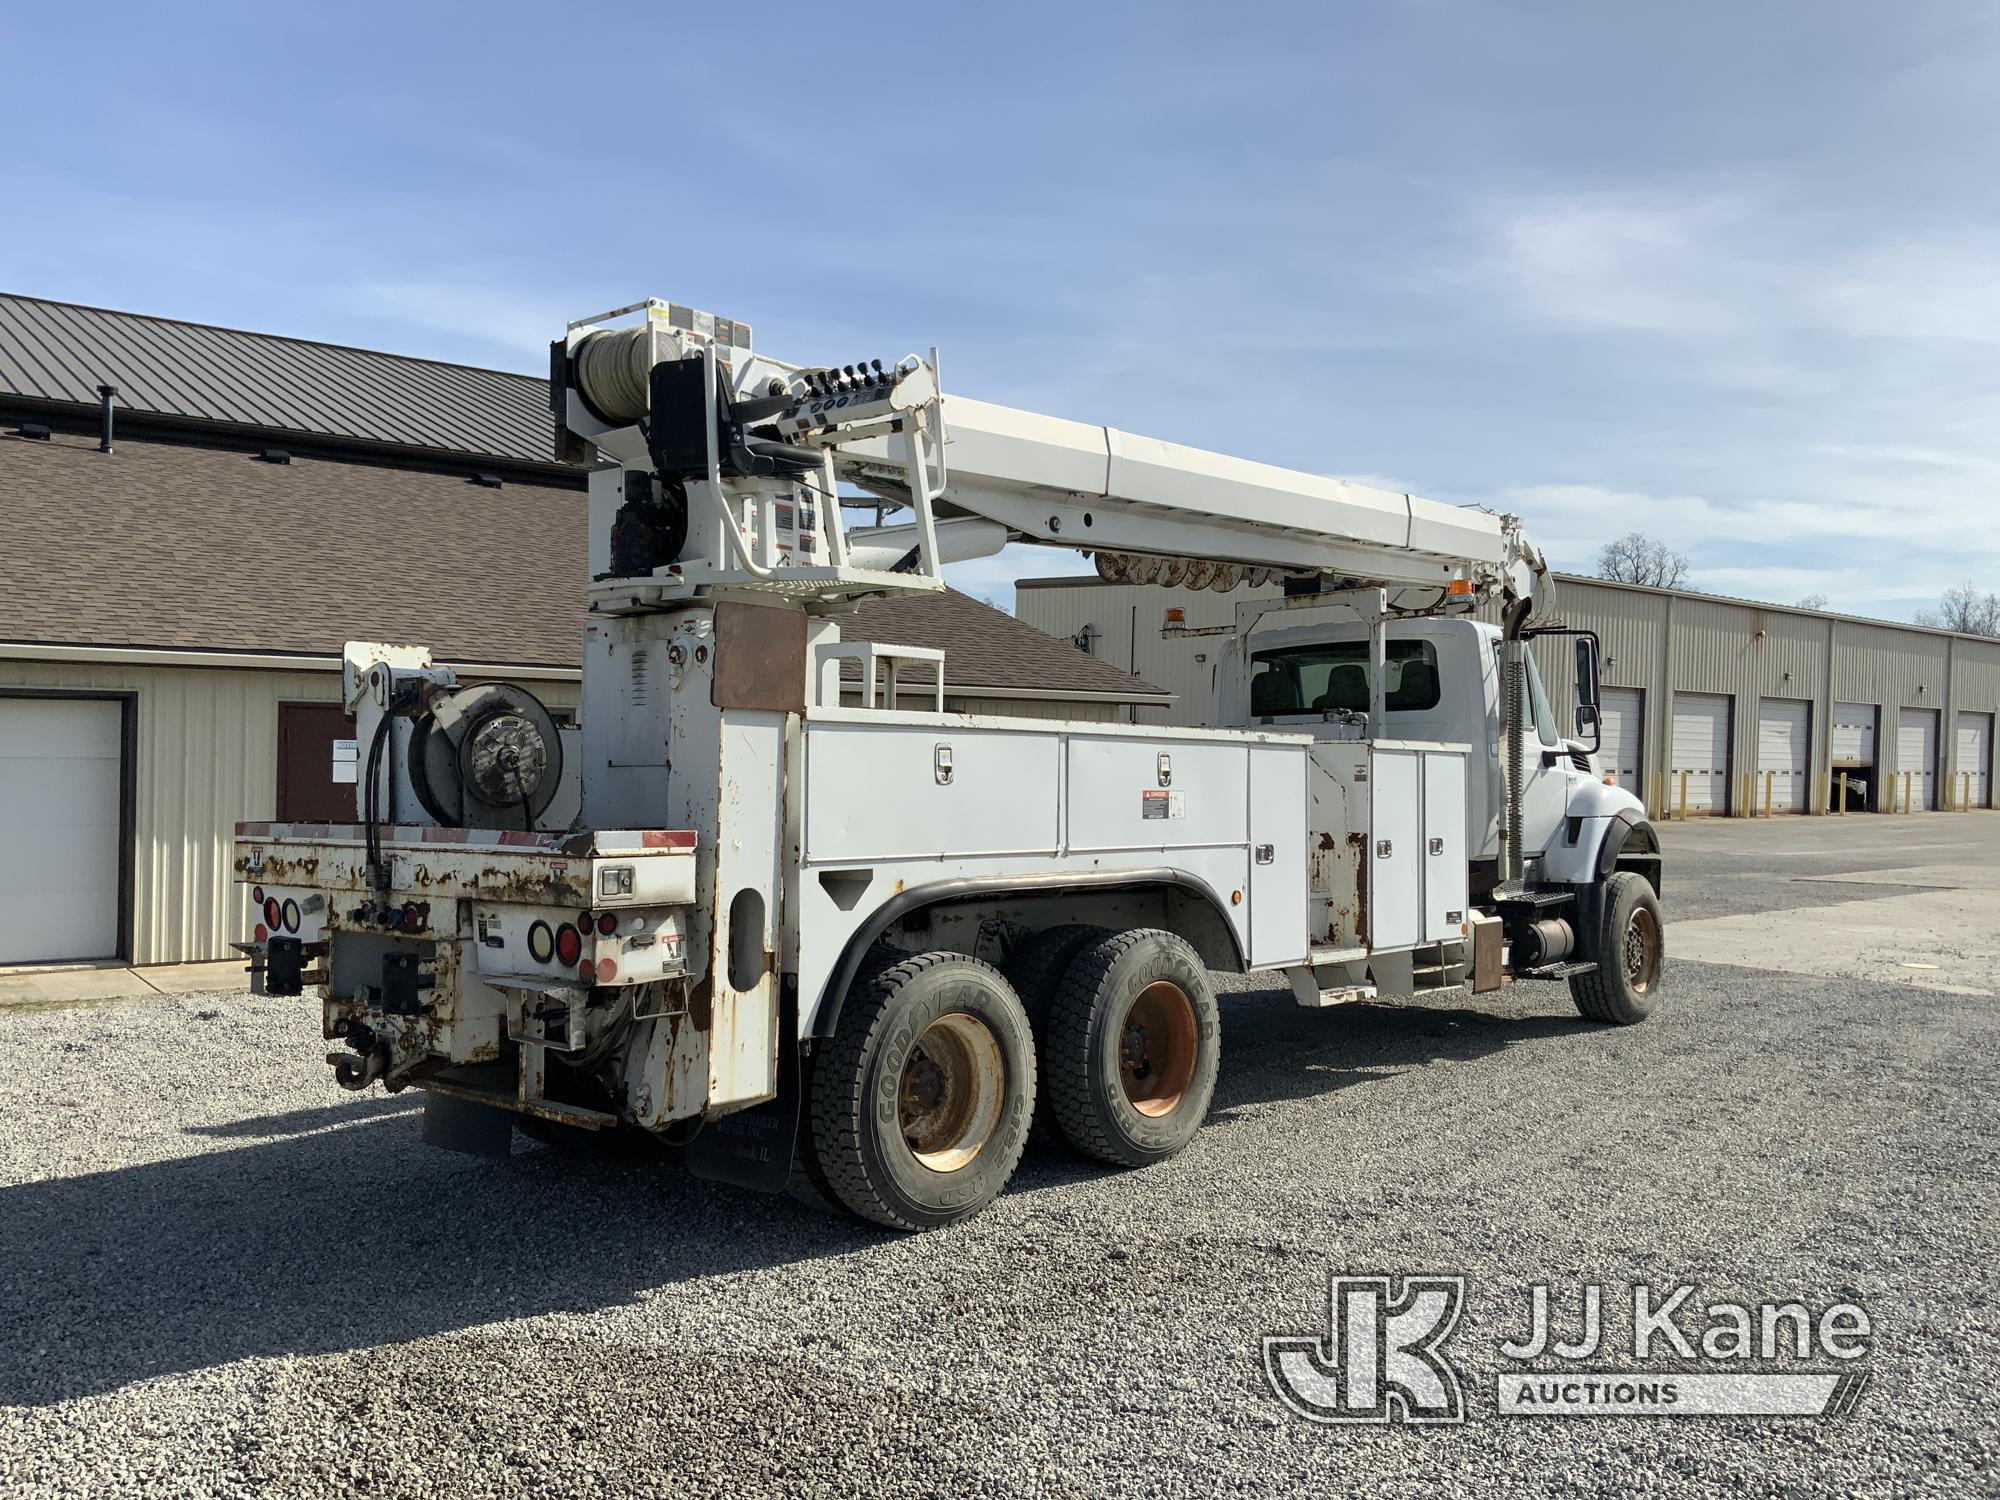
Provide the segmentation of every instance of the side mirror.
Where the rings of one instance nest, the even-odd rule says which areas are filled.
[[[1590,749],[1594,753],[1601,747],[1600,692],[1598,664],[1598,642],[1594,635],[1578,635],[1576,643],[1576,701],[1574,721],[1580,738],[1587,730],[1591,740]]]
[[[1595,708],[1599,702],[1597,644],[1594,638],[1587,636],[1578,636],[1576,647],[1576,695],[1578,704]]]

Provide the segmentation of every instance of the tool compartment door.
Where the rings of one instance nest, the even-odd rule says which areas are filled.
[[[1367,884],[1368,932],[1370,947],[1379,950],[1408,949],[1422,942],[1423,827],[1423,781],[1421,755],[1414,749],[1391,749],[1377,744],[1369,757],[1371,822],[1369,843],[1363,858]]]
[[[1251,859],[1249,881],[1250,964],[1264,966],[1303,962],[1308,948],[1308,897],[1306,783],[1308,757],[1305,745],[1256,745],[1250,749],[1249,776]]]
[[[1248,744],[1187,739],[1076,735],[1069,737],[1067,753],[1068,847],[1073,852],[1237,846],[1247,843]]]
[[[1428,750],[1422,753],[1424,842],[1423,866],[1424,938],[1426,942],[1459,941],[1465,936],[1469,873],[1466,846],[1467,755],[1453,751]]]
[[[811,723],[806,736],[805,857],[818,862],[863,862],[905,859],[1054,853],[1058,846],[1059,743],[1057,736],[943,724],[892,724],[823,721]]]

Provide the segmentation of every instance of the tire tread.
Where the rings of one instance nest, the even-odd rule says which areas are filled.
[[[863,1060],[887,1019],[891,1002],[902,988],[924,974],[947,964],[965,964],[986,972],[1003,987],[1007,987],[1005,976],[991,965],[970,956],[944,949],[902,958],[870,972],[849,995],[830,1045],[813,1060],[810,1102],[811,1140],[807,1143],[816,1163],[815,1183],[853,1214],[890,1228],[915,1232],[939,1226],[909,1218],[870,1178],[860,1152],[851,1145],[862,1137],[862,1115],[866,1106]],[[1022,1132],[1001,1175],[1003,1183],[1010,1177],[1024,1149],[1026,1132]],[[843,1149],[829,1149],[828,1142],[839,1142]]]

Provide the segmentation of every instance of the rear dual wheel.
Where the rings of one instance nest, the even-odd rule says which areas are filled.
[[[1037,1046],[1038,1082],[1032,1138],[1042,1142],[1059,1140],[1062,1134],[1053,1112],[1051,1093],[1044,1081],[1050,1073],[1046,1047],[1049,1015],[1069,970],[1082,950],[1112,935],[1110,929],[1087,924],[1064,924],[1034,932],[1014,945],[1004,964],[1004,973],[1016,991],[1029,1021]]]
[[[1182,1150],[1202,1124],[1212,1099],[1219,1063],[1219,1016],[1205,966],[1185,940],[1165,931],[1141,929],[1106,935],[1078,951],[1051,1003],[1042,1044],[1042,1079],[1053,1116],[1064,1137],[1083,1153],[1115,1165],[1142,1166]]]
[[[847,999],[835,1036],[812,1065],[809,1140],[816,1182],[834,1199],[859,1217],[902,1230],[925,1230],[958,1222],[985,1207],[1005,1187],[1022,1154],[1035,1102],[1034,1036],[1015,991],[995,968],[964,954],[934,952],[902,960],[878,971]]]

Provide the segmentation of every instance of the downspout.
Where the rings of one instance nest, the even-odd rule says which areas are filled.
[[[101,384],[96,387],[101,403],[101,429],[99,451],[106,454],[113,453],[114,400],[118,393],[117,388],[109,384]]]

